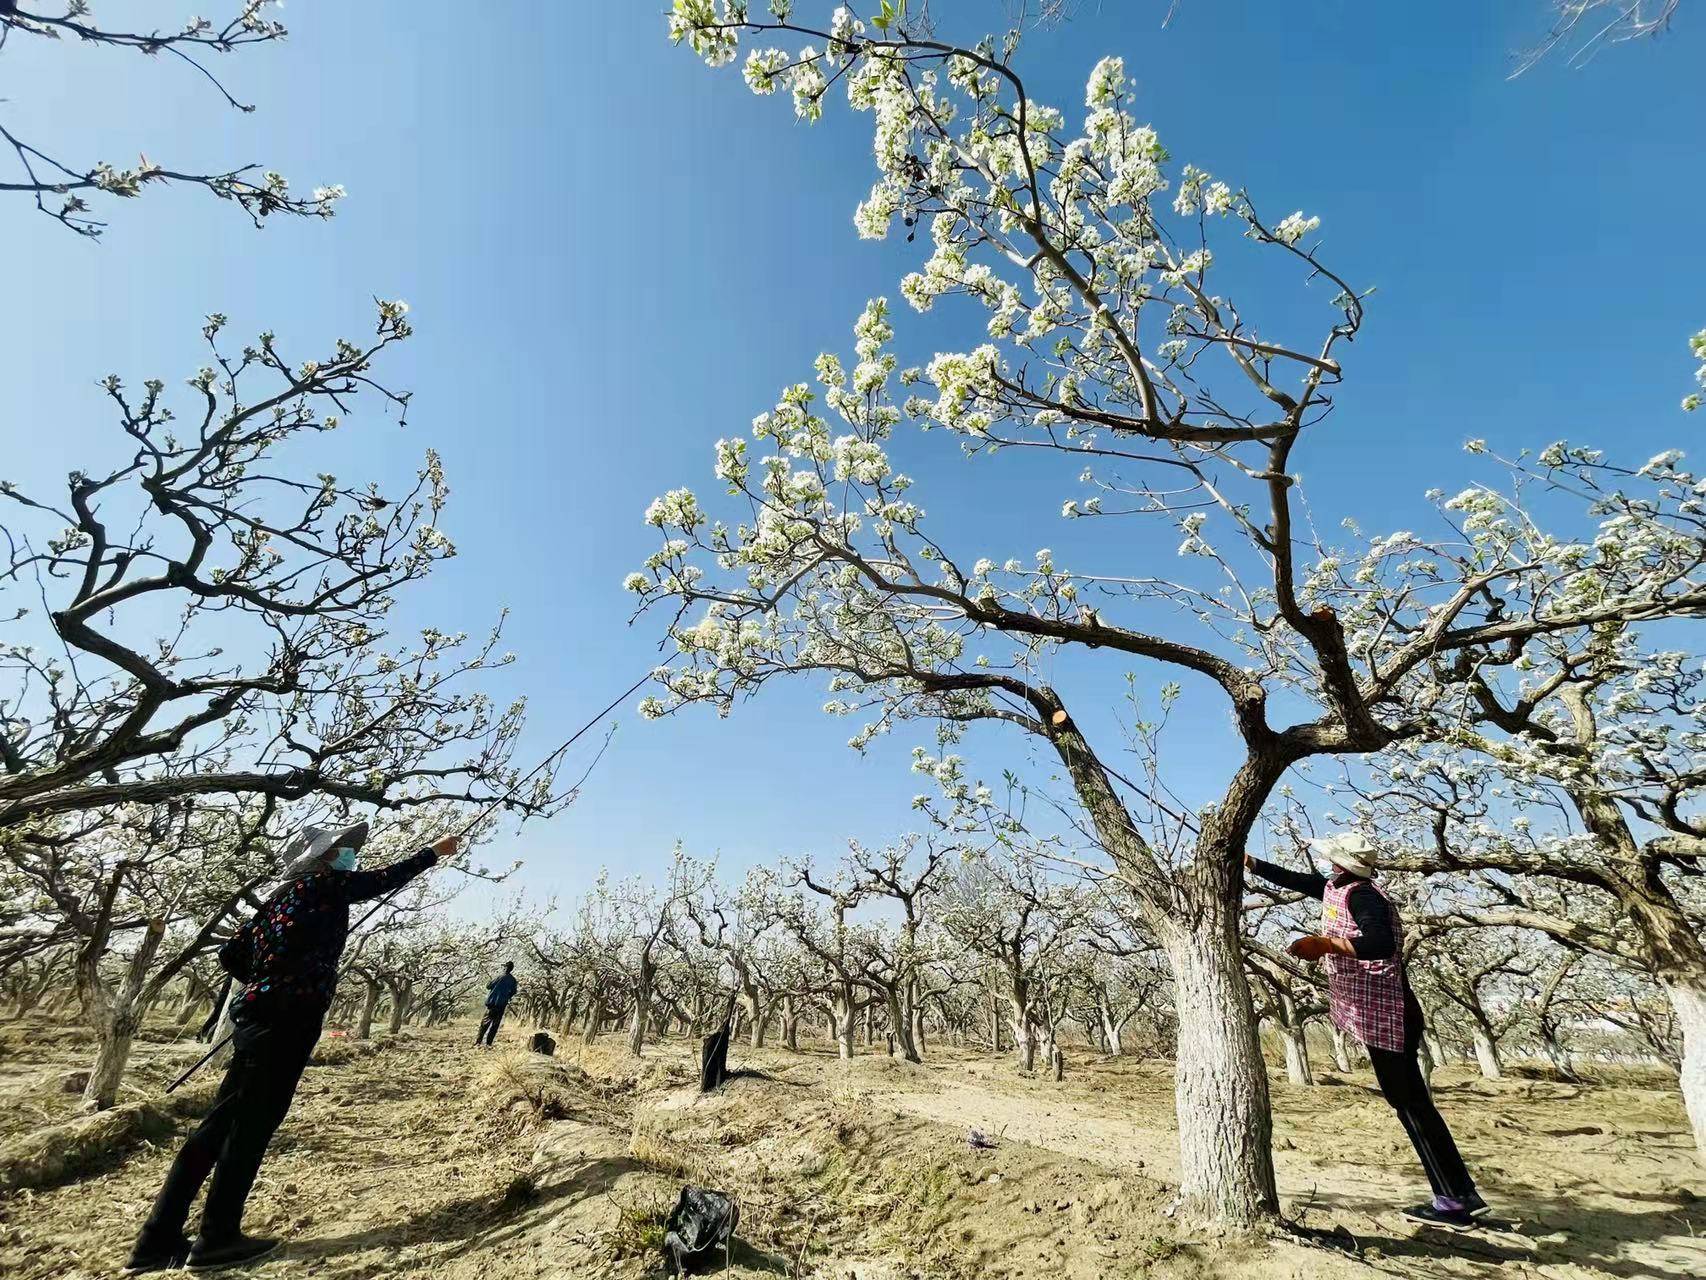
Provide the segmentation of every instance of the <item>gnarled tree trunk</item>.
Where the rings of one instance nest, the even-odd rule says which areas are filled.
[[[388,983],[391,999],[388,1033],[393,1036],[399,1035],[404,1023],[413,983],[406,981]]]
[[[97,1037],[97,1052],[83,1096],[84,1106],[103,1111],[113,1105],[142,1016],[141,990],[164,934],[164,921],[151,920],[116,992],[107,988],[98,971],[100,954],[89,955],[79,960],[79,985],[83,992],[84,1003]]]
[[[1294,1000],[1282,992],[1278,998],[1280,1015],[1275,1019],[1276,1029],[1282,1041],[1289,1082],[1295,1086],[1312,1087],[1314,1083],[1303,1026],[1298,1017]]]
[[[1501,1079],[1503,1075],[1501,1062],[1496,1041],[1489,1029],[1475,1023],[1471,1028],[1471,1034],[1474,1053],[1482,1076],[1487,1079]]]
[[[642,1054],[646,1023],[652,999],[652,989],[655,978],[655,966],[649,953],[641,957],[636,983],[635,1000],[631,1021],[628,1044],[629,1052],[636,1057]]]
[[[1350,1038],[1344,1031],[1335,1024],[1329,1023],[1329,1037],[1335,1069],[1342,1074],[1349,1074],[1353,1069]]]
[[[359,1040],[366,1040],[370,1038],[372,1025],[383,989],[381,982],[367,977],[364,981],[364,993],[355,1036]]]

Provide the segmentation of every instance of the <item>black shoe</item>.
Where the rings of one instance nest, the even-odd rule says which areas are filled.
[[[188,1269],[194,1271],[210,1271],[246,1265],[265,1257],[275,1251],[281,1243],[278,1239],[248,1237],[240,1234],[231,1240],[217,1245],[210,1245],[199,1236],[191,1248],[187,1260]]]
[[[1405,1219],[1426,1225],[1436,1226],[1459,1232],[1473,1230],[1476,1224],[1467,1209],[1448,1210],[1440,1209],[1430,1202],[1403,1211],[1402,1215]]]
[[[1463,1201],[1465,1209],[1472,1218],[1481,1218],[1491,1213],[1491,1207],[1477,1191],[1472,1190]]]
[[[139,1274],[182,1267],[192,1246],[190,1240],[180,1232],[160,1243],[145,1233],[138,1240],[124,1269],[126,1274]]]

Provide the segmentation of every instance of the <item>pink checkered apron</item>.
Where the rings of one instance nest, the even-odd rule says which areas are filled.
[[[1323,898],[1322,933],[1329,937],[1353,939],[1361,934],[1348,907],[1349,893],[1365,885],[1377,892],[1390,910],[1397,949],[1393,959],[1366,961],[1330,953],[1325,958],[1328,973],[1330,1013],[1333,1023],[1371,1048],[1401,1052],[1405,1047],[1405,1011],[1402,957],[1403,937],[1401,921],[1383,891],[1372,882],[1335,875],[1327,884]]]

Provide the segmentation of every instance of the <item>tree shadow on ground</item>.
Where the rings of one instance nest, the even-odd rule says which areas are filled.
[[[1323,1248],[1338,1248],[1376,1266],[1384,1259],[1418,1264],[1449,1257],[1501,1266],[1575,1264],[1629,1280],[1654,1280],[1656,1262],[1663,1261],[1667,1273],[1681,1277],[1706,1275],[1706,1204],[1675,1204],[1645,1212],[1583,1204],[1576,1200],[1529,1195],[1504,1195],[1495,1212],[1474,1231],[1462,1233],[1417,1224],[1411,1233],[1390,1235],[1381,1230],[1353,1233],[1341,1224],[1330,1228],[1302,1228],[1300,1235]],[[1383,1229],[1395,1215],[1396,1207],[1386,1200],[1339,1197],[1317,1208],[1332,1218],[1335,1208],[1375,1218]],[[1629,1247],[1641,1244],[1664,1253],[1665,1258],[1627,1256]]]
[[[441,1262],[460,1257],[474,1250],[497,1247],[533,1229],[571,1204],[609,1194],[625,1175],[648,1172],[646,1165],[626,1155],[589,1156],[561,1161],[550,1170],[550,1180],[508,1197],[474,1196],[461,1198],[383,1226],[292,1242],[289,1256],[304,1263],[377,1248],[394,1249],[412,1245],[449,1246],[434,1250],[434,1260]]]

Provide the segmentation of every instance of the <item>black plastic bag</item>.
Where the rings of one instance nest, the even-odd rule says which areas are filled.
[[[717,1191],[684,1185],[677,1203],[667,1220],[663,1246],[678,1276],[684,1276],[689,1265],[705,1261],[720,1248],[725,1269],[729,1266],[733,1234],[738,1223],[739,1209],[731,1197]]]
[[[536,1031],[531,1038],[530,1047],[533,1052],[544,1054],[549,1056],[554,1054],[556,1046],[556,1040],[544,1031]]]

